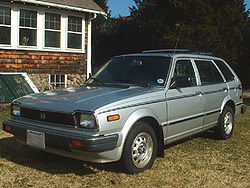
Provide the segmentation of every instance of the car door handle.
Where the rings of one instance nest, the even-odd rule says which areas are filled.
[[[203,94],[202,93],[201,91],[198,91],[194,94],[199,95]]]

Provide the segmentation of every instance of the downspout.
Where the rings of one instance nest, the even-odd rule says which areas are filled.
[[[91,46],[92,40],[92,20],[96,19],[97,15],[96,13],[93,13],[93,15],[91,18],[91,14],[89,14],[90,16],[88,20],[88,37],[87,52],[87,79],[92,72],[91,58],[92,54],[92,44]]]

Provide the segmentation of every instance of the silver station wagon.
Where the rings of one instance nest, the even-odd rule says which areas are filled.
[[[183,50],[152,50],[137,54],[122,55],[113,58],[108,62],[94,75],[89,78],[83,86],[75,88],[70,88],[29,95],[13,101],[11,105],[11,118],[3,122],[3,129],[16,137],[17,141],[41,150],[68,157],[99,163],[111,162],[120,160],[127,172],[132,174],[141,172],[152,167],[156,156],[164,157],[164,145],[171,143],[197,133],[210,129],[223,140],[232,137],[235,116],[246,111],[246,107],[243,103],[242,86],[238,77],[225,61],[219,58],[199,53],[194,53]]]

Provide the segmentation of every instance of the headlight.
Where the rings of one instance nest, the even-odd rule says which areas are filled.
[[[78,126],[82,128],[92,129],[96,129],[97,127],[96,120],[94,114],[80,113],[78,113]]]
[[[19,117],[21,113],[20,112],[20,106],[17,104],[12,104],[11,107],[11,115],[16,116],[18,116]]]

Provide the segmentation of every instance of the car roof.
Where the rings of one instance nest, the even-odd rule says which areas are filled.
[[[163,56],[167,57],[176,58],[191,58],[208,59],[214,59],[221,60],[223,59],[214,56],[210,53],[202,52],[192,52],[188,50],[180,49],[172,50],[168,49],[166,50],[162,49],[164,50],[154,50],[144,51],[141,53],[137,53],[127,54],[116,56],[117,57],[122,57],[139,56],[159,56],[163,57]]]

